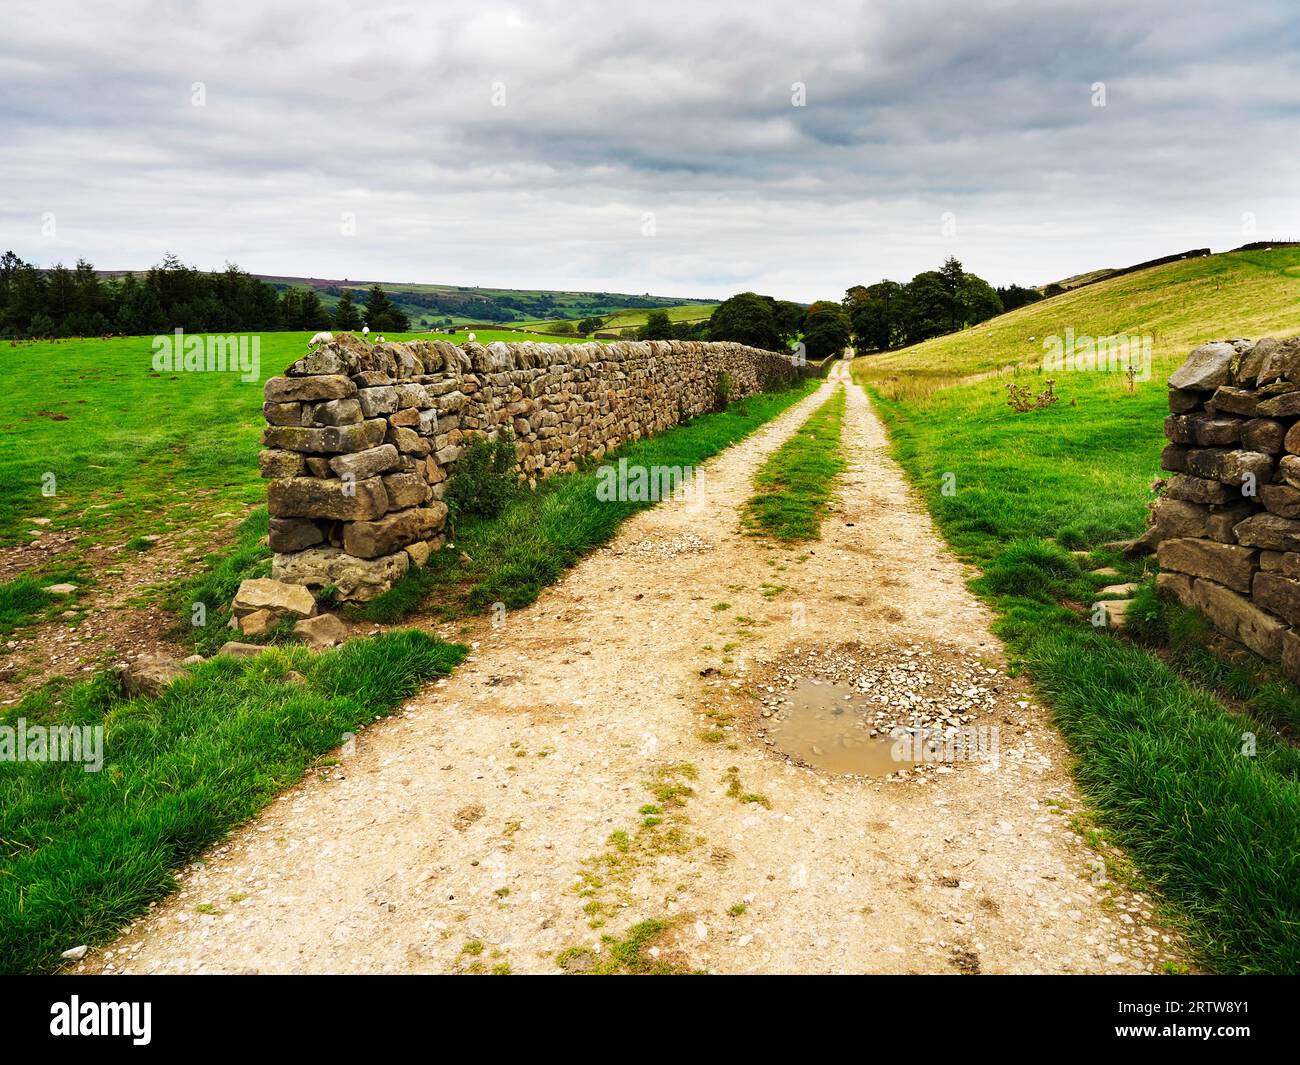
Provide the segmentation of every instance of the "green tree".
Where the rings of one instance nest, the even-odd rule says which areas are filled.
[[[673,330],[672,323],[666,311],[652,311],[648,314],[646,323],[638,332],[639,338],[645,340],[668,340],[673,338]]]
[[[713,340],[728,340],[774,351],[782,348],[781,332],[776,321],[775,300],[750,292],[745,292],[736,295],[723,302],[714,311],[709,320],[709,337]]]
[[[363,323],[360,315],[355,305],[351,289],[344,289],[334,309],[332,317],[332,328],[341,331],[355,331],[360,329]]]
[[[375,285],[368,292],[365,314],[365,323],[372,332],[404,332],[409,330],[409,318],[389,298],[379,285]]]
[[[918,274],[903,288],[901,294],[900,319],[904,341],[908,344],[915,344],[950,331],[952,315],[953,296],[948,287],[948,280],[939,271],[927,271]]]
[[[884,280],[871,286],[855,286],[847,291],[844,303],[848,314],[856,348],[859,352],[886,351],[901,343],[903,336],[901,317],[903,286],[896,282]]]
[[[804,320],[802,332],[807,356],[810,360],[818,361],[837,354],[849,345],[851,334],[850,320],[840,304],[832,301],[818,301],[810,307]]]

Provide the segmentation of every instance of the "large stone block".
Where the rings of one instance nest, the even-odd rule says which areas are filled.
[[[1241,431],[1241,443],[1245,449],[1268,454],[1276,454],[1283,450],[1286,431],[1284,424],[1273,419],[1255,418],[1246,422]]]
[[[371,388],[365,388],[358,391],[357,395],[363,411],[367,418],[375,418],[395,412],[398,408],[398,392],[395,386],[380,386]]]
[[[259,467],[260,475],[265,478],[282,478],[298,476],[305,470],[305,460],[303,455],[297,452],[278,449],[270,449],[259,452]]]
[[[364,422],[346,425],[318,427],[292,426],[269,426],[264,429],[262,440],[267,447],[314,453],[334,453],[359,451],[373,445],[373,432]]]
[[[388,508],[388,500],[382,481],[377,477],[354,481],[300,477],[271,481],[268,490],[268,510],[272,516],[284,518],[326,518],[345,521],[372,520],[384,514]]]
[[[430,488],[424,477],[414,473],[396,473],[383,476],[382,480],[388,497],[390,508],[396,510],[421,505],[430,498]]]
[[[1212,401],[1215,411],[1220,414],[1229,413],[1251,416],[1255,414],[1258,403],[1258,396],[1253,392],[1228,386],[1222,386],[1213,394]]]
[[[1213,503],[1226,503],[1237,497],[1238,493],[1216,480],[1210,480],[1186,474],[1179,474],[1170,479],[1165,490],[1165,497],[1206,504]]]
[[[1204,537],[1209,511],[1206,505],[1173,498],[1165,495],[1157,499],[1152,509],[1152,526],[1156,531],[1157,537],[1161,540],[1185,537]]]
[[[1239,544],[1279,551],[1300,551],[1300,520],[1289,519],[1272,513],[1263,512],[1246,519],[1234,528],[1234,533]]]
[[[383,444],[366,450],[342,455],[330,459],[329,464],[332,471],[340,477],[350,476],[357,481],[385,473],[397,468],[400,460],[397,448],[388,444]]]
[[[1300,490],[1289,484],[1269,484],[1260,486],[1259,499],[1263,506],[1270,512],[1288,518],[1300,518]]]
[[[1199,416],[1193,419],[1193,433],[1197,444],[1203,446],[1224,446],[1237,444],[1240,440],[1244,418]]]
[[[1160,543],[1157,549],[1157,559],[1162,569],[1211,578],[1241,592],[1250,592],[1252,575],[1256,571],[1258,553],[1255,549],[1203,539],[1183,538],[1166,540]]]
[[[1186,456],[1186,469],[1189,474],[1199,477],[1237,486],[1252,482],[1257,485],[1266,482],[1272,476],[1273,464],[1271,457],[1263,453],[1215,448],[1204,448],[1190,450]]]
[[[249,579],[241,582],[232,603],[232,612],[237,619],[264,609],[277,618],[285,617],[304,618],[313,616],[316,612],[315,599],[307,588],[295,583],[288,583],[272,579]]]
[[[1197,578],[1193,587],[1193,605],[1203,613],[1218,630],[1242,643],[1256,653],[1271,660],[1278,660],[1281,656],[1282,637],[1287,627],[1282,621],[1252,604],[1250,600],[1230,589],[1204,578]]]
[[[357,388],[346,375],[324,375],[301,377],[271,377],[264,384],[264,399],[269,402],[319,401],[344,398],[356,394]]]
[[[1231,365],[1235,351],[1231,344],[1223,342],[1204,344],[1192,351],[1182,366],[1169,377],[1168,384],[1170,388],[1182,390],[1213,391],[1228,381]]]
[[[1260,571],[1255,574],[1251,591],[1255,605],[1280,617],[1292,625],[1300,624],[1300,582],[1290,578],[1280,572],[1270,572]]]
[[[363,421],[361,405],[353,396],[344,399],[330,400],[304,406],[301,425],[337,426],[357,423]]]
[[[1291,391],[1262,400],[1257,406],[1256,413],[1260,417],[1280,418],[1293,417],[1300,414],[1300,391]]]
[[[429,539],[441,531],[445,524],[448,509],[445,504],[435,501],[427,505],[391,513],[376,521],[354,521],[345,526],[344,546],[347,553],[363,558],[372,558],[392,553],[412,543]]]
[[[322,530],[317,523],[309,519],[289,518],[270,518],[268,544],[273,552],[292,552],[321,543],[325,538]]]
[[[355,557],[333,547],[320,547],[289,554],[278,554],[273,557],[272,575],[275,579],[319,589],[327,587],[335,588],[338,599],[345,601],[369,601],[391,588],[409,570],[410,558],[403,550],[380,558],[366,559]]]

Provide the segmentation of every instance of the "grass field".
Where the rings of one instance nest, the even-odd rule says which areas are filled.
[[[861,358],[853,365],[888,424],[894,453],[924,496],[946,540],[983,572],[973,585],[999,612],[998,631],[1053,711],[1077,756],[1076,771],[1107,838],[1125,847],[1141,879],[1157,888],[1207,967],[1224,972],[1300,972],[1300,754],[1293,742],[1300,719],[1300,694],[1261,662],[1221,663],[1205,650],[1210,634],[1198,618],[1156,601],[1147,584],[1131,613],[1134,632],[1128,639],[1089,625],[1087,608],[1103,583],[1148,579],[1150,564],[1101,549],[1106,542],[1139,534],[1159,471],[1167,372],[1195,345],[1215,338],[1297,332],[1298,249],[1191,260],[1107,281],[986,323],[1007,335],[1074,328],[1077,333],[1144,332],[1157,336],[1156,373],[1130,393],[1122,374],[1078,373],[1057,376],[1057,404],[1020,414],[1007,405],[1006,378],[959,379],[997,366],[1005,350],[973,330],[887,356]],[[1118,567],[1120,577],[1098,577],[1083,569],[1071,549]],[[1015,379],[1039,391],[1043,375],[1030,370]],[[1257,736],[1257,753],[1243,754],[1245,733]]]
[[[211,514],[261,500],[265,490],[256,468],[262,418],[262,383],[305,353],[310,333],[261,333],[258,379],[246,382],[233,372],[154,373],[150,337],[17,343],[2,350],[13,387],[0,399],[0,430],[7,444],[0,454],[0,545],[27,540],[32,527],[23,518],[48,517],[51,529],[78,528],[90,542],[127,540],[138,534],[206,520]],[[579,342],[580,338],[546,338],[510,331],[477,331],[476,340]],[[386,339],[432,339],[431,334],[406,334]],[[466,333],[435,337],[463,344]],[[51,483],[53,495],[42,494]]]
[[[1026,306],[963,331],[895,352],[868,356],[872,378],[903,371],[912,378],[946,379],[1013,366],[1037,366],[1043,361],[1045,336],[1063,336],[1068,328],[1087,336],[1150,335],[1156,376],[1180,362],[1191,348],[1210,339],[1300,333],[1300,247],[1267,251],[1239,252],[1186,260],[1103,281]]]

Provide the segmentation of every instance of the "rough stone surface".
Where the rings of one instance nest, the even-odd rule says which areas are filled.
[[[1253,574],[1256,570],[1257,551],[1251,548],[1200,539],[1185,538],[1162,541],[1157,549],[1157,559],[1163,569],[1214,579],[1241,592],[1250,592]]]
[[[375,521],[358,521],[347,524],[344,536],[344,547],[347,552],[360,558],[369,559],[390,554],[414,542],[427,540],[442,530],[447,516],[447,505],[435,500],[428,505],[395,512]]]
[[[313,650],[323,650],[337,646],[345,641],[348,635],[347,626],[334,614],[325,613],[315,617],[298,621],[292,630]]]
[[[275,617],[310,617],[316,613],[315,599],[304,587],[271,579],[251,579],[242,581],[232,603],[232,612],[237,619],[260,610],[267,610]]]
[[[272,572],[275,579],[316,589],[333,586],[343,600],[367,601],[387,590],[406,573],[409,567],[409,556],[403,551],[376,559],[361,559],[334,547],[317,547],[294,553],[274,555]]]
[[[128,698],[156,696],[171,683],[187,675],[187,668],[179,661],[159,656],[146,656],[119,664],[114,668],[124,693]]]
[[[1224,342],[1218,342],[1203,345],[1192,352],[1186,361],[1168,380],[1170,389],[1206,391],[1213,391],[1228,381],[1231,365],[1235,352],[1231,344]]]
[[[309,477],[296,477],[271,481],[268,490],[268,509],[274,517],[323,518],[338,520],[372,520],[382,515],[388,508],[387,496],[381,480],[377,477],[353,481],[334,479],[327,480]]]
[[[1202,345],[1171,378],[1164,432],[1170,442],[1161,453],[1161,467],[1172,474],[1152,510],[1149,532],[1138,542],[1152,543],[1163,571],[1156,580],[1159,593],[1203,612],[1218,631],[1268,659],[1281,660],[1288,677],[1300,680],[1300,337],[1284,339],[1239,340]]]

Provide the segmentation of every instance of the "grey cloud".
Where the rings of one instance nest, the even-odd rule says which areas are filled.
[[[631,9],[626,4],[316,5],[20,3],[7,12],[9,33],[0,42],[0,244],[44,264],[84,256],[104,267],[145,267],[169,248],[206,267],[233,260],[256,272],[715,295],[751,287],[802,300],[836,295],[851,283],[912,275],[952,252],[990,280],[1032,282],[1197,246],[1241,244],[1241,212],[1255,212],[1262,237],[1300,235],[1294,152],[1300,125],[1297,17],[1284,4],[1084,3],[695,4],[669,0]],[[192,82],[206,83],[207,107],[190,107]],[[357,214],[358,236],[338,232],[343,211]],[[791,107],[791,83],[807,85],[807,107]],[[1094,81],[1106,82],[1107,107],[1090,106]],[[57,237],[41,237],[42,213],[57,215]],[[957,237],[940,235],[940,214],[957,216]],[[494,82],[505,84],[506,107],[491,106]],[[644,213],[654,213],[656,236],[641,236]]]

